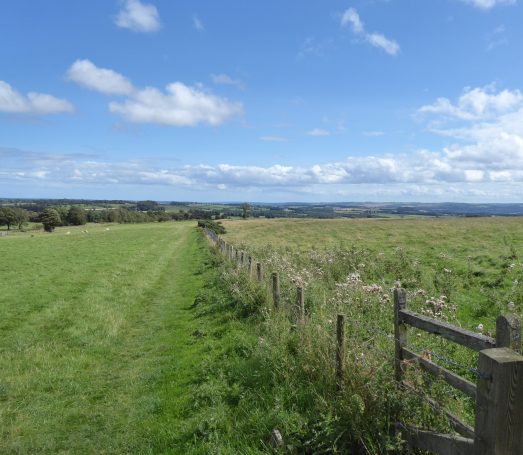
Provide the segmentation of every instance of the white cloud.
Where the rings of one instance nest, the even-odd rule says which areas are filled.
[[[315,128],[307,132],[307,135],[316,137],[329,136],[331,135],[330,131],[323,129],[317,128]]]
[[[467,3],[484,10],[488,10],[500,5],[511,5],[516,4],[516,0],[461,0],[466,3]]]
[[[375,130],[373,131],[365,131],[363,134],[368,137],[379,137],[384,135],[385,133],[382,131]]]
[[[105,94],[123,95],[127,95],[133,92],[134,88],[130,81],[122,75],[110,69],[100,68],[95,65],[90,61],[86,59],[83,60],[79,59],[74,62],[68,70],[66,74],[66,78],[86,88],[98,91]]]
[[[380,48],[390,55],[396,56],[400,51],[400,46],[396,41],[388,38],[380,33],[372,32],[374,33],[369,33],[365,30],[365,26],[361,20],[359,15],[354,8],[348,8],[343,14],[341,20],[341,26],[344,27],[348,25],[350,26],[352,31],[355,35],[363,37],[372,46]]]
[[[128,97],[120,102],[113,101],[109,103],[109,111],[121,115],[130,122],[141,123],[155,123],[163,125],[182,126],[193,126],[204,123],[215,126],[243,113],[243,107],[241,103],[228,101],[228,99],[211,94],[200,87],[190,87],[178,81],[167,85],[165,92],[153,87],[147,87],[143,89],[135,88],[128,78],[110,69],[100,68],[88,60],[76,60],[67,72],[66,78],[84,87],[95,90],[108,95],[124,95]]]
[[[341,21],[342,26],[350,25],[352,29],[355,34],[359,34],[364,33],[364,26],[357,12],[354,8],[349,8],[343,13]]]
[[[110,112],[120,114],[129,121],[137,123],[153,123],[176,126],[193,126],[203,123],[216,126],[243,112],[242,103],[232,102],[226,99],[203,91],[198,88],[185,85],[179,81],[167,85],[165,93],[153,87],[147,87],[142,90],[136,90],[129,98],[122,102],[110,102],[109,107]]]
[[[125,0],[124,6],[120,11],[115,19],[115,24],[119,27],[128,29],[139,32],[153,32],[159,30],[161,27],[159,15],[157,8],[153,5],[143,3],[138,0]]]
[[[435,103],[421,107],[418,112],[424,114],[437,114],[452,117],[463,120],[474,120],[483,119],[503,113],[508,112],[519,106],[523,105],[523,94],[518,90],[511,91],[506,89],[497,93],[495,91],[495,85],[491,84],[481,88],[465,88],[463,93],[459,98],[457,104],[453,104],[448,98],[438,98]]]
[[[399,44],[395,41],[387,38],[384,35],[377,33],[366,34],[367,41],[373,46],[383,49],[387,53],[394,56],[398,54],[400,50]]]
[[[205,31],[205,27],[203,23],[200,18],[196,15],[193,15],[193,25],[196,30],[200,32],[201,32]]]
[[[66,100],[58,98],[48,94],[33,92],[29,92],[26,96],[16,90],[8,83],[0,80],[0,112],[23,114],[55,114],[75,111],[73,104]]]
[[[276,193],[278,199],[300,195],[306,199],[315,198],[355,200],[383,199],[406,200],[483,200],[489,199],[499,202],[505,200],[520,200],[523,177],[523,139],[507,135],[504,144],[492,153],[491,144],[449,147],[439,152],[420,150],[412,154],[373,156],[352,156],[342,160],[303,166],[274,164],[267,166],[223,164],[213,165],[204,164],[169,167],[154,165],[148,159],[117,162],[102,161],[97,156],[44,154],[0,147],[0,183],[10,184],[14,181],[26,186],[31,183],[47,186],[58,185],[65,187],[92,188],[97,185],[116,189],[134,186],[137,193],[145,191],[137,189],[146,186],[177,188],[189,191],[204,191],[227,190],[232,197],[239,192],[256,192],[265,200]]]
[[[259,138],[260,140],[268,142],[287,142],[287,138],[280,136],[263,136]]]
[[[219,85],[225,85],[234,86],[241,90],[245,90],[245,85],[241,79],[235,79],[226,74],[220,73],[222,74],[211,74],[211,79],[214,84]]]

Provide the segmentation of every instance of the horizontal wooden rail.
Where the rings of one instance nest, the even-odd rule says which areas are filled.
[[[476,385],[454,373],[419,355],[408,349],[409,348],[402,347],[403,358],[407,360],[416,360],[420,366],[427,371],[436,376],[441,377],[449,384],[462,392],[471,398],[475,400],[476,396]]]
[[[417,448],[428,452],[440,454],[465,455],[474,455],[474,439],[470,438],[464,438],[459,436],[443,434],[412,428],[404,429],[405,437],[408,445],[412,448]]]
[[[423,398],[430,406],[434,410],[438,412],[442,412],[446,417],[451,427],[458,433],[462,436],[466,438],[474,439],[475,435],[474,429],[470,426],[460,420],[456,415],[445,409],[441,405],[431,398],[424,396]],[[402,381],[401,384],[403,388],[410,391],[415,394],[419,394],[414,387],[408,384],[404,381]]]
[[[459,328],[447,323],[430,318],[402,308],[399,312],[399,322],[404,323],[433,334],[439,335],[449,340],[474,350],[479,351],[486,349],[495,348],[496,344],[494,339],[468,330]]]

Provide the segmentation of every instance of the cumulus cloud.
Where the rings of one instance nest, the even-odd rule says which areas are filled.
[[[25,95],[14,89],[11,85],[4,81],[0,80],[0,112],[20,114],[35,114],[39,115],[64,113],[73,112],[74,108],[73,104],[66,100],[58,98],[48,94],[34,92],[30,92]]]
[[[153,87],[147,87],[142,90],[137,90],[127,99],[123,102],[110,102],[109,107],[110,112],[121,114],[126,120],[137,123],[154,123],[175,126],[193,126],[204,123],[214,126],[218,125],[243,112],[241,103],[232,102],[227,99],[205,92],[198,88],[185,85],[179,81],[167,85],[165,93]]]
[[[365,26],[356,10],[353,8],[348,8],[343,14],[340,22],[342,27],[350,26],[351,29],[354,34],[361,37],[370,44],[375,47],[380,48],[390,55],[396,56],[400,51],[400,46],[396,41],[388,38],[380,33],[372,32],[374,33],[369,33],[365,30]]]
[[[486,87],[473,89],[466,88],[455,104],[446,98],[441,98],[431,105],[423,106],[419,111],[436,119],[437,128],[431,130],[455,141],[444,148],[442,157],[444,162],[451,166],[454,175],[460,171],[466,180],[472,182],[494,182],[519,183],[523,182],[523,96],[519,90],[504,90],[496,92],[493,84]]]
[[[105,94],[124,95],[132,93],[134,89],[130,81],[122,75],[110,69],[100,68],[87,59],[78,59],[71,65],[66,74],[66,78],[86,88],[94,90]]]
[[[511,5],[516,4],[516,0],[460,0],[466,3],[470,4],[476,7],[484,10],[488,10],[500,5]]]
[[[119,12],[115,19],[115,23],[118,27],[125,28],[135,31],[147,33],[158,31],[161,27],[159,14],[157,9],[154,5],[142,3],[140,0],[125,0],[123,7]]]
[[[220,186],[240,190],[251,188],[278,188],[282,190],[304,191],[317,186],[323,188],[331,186],[338,188],[348,185],[387,185],[391,188],[397,185],[430,185],[434,188],[445,188],[450,185],[486,184],[491,185],[499,183],[520,185],[523,181],[523,139],[508,134],[497,150],[504,153],[490,153],[490,143],[460,147],[449,147],[440,152],[420,150],[413,154],[347,157],[343,160],[315,164],[308,166],[294,166],[275,164],[268,166],[221,164],[215,165],[190,165],[173,168],[152,167],[147,161],[108,162],[77,155],[47,155],[0,148],[3,165],[3,179],[28,180],[36,178],[67,183],[119,184],[185,186],[192,188],[216,187]]]
[[[452,117],[463,120],[476,120],[486,118],[511,111],[515,108],[523,105],[523,94],[518,90],[511,91],[506,89],[496,93],[495,90],[495,85],[491,84],[481,88],[472,88],[468,87],[464,89],[463,93],[459,98],[455,105],[447,98],[438,98],[433,104],[422,106],[417,112],[424,114],[437,114]]]
[[[230,101],[226,98],[216,96],[200,87],[191,87],[178,81],[167,85],[165,91],[152,87],[146,87],[142,89],[135,88],[128,78],[110,69],[100,68],[88,60],[76,60],[66,73],[66,78],[86,88],[98,91],[108,95],[126,95],[123,101],[113,101],[109,103],[109,111],[123,116],[126,120],[136,123],[153,123],[174,126],[194,126],[200,124],[218,125],[233,117],[244,113],[242,103]]]

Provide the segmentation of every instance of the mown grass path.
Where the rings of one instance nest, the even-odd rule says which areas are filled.
[[[177,446],[178,435],[191,398],[189,383],[193,380],[203,347],[192,334],[203,322],[195,318],[191,305],[211,271],[204,265],[210,254],[192,223],[167,223],[163,224],[88,228],[88,233],[72,229],[59,231],[50,235],[38,234],[1,239],[0,292],[0,453],[104,453],[181,453]]]

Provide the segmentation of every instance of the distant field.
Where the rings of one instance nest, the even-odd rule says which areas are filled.
[[[302,267],[306,267],[311,261],[305,257],[312,250],[341,249],[351,249],[361,250],[361,261],[365,267],[358,268],[357,262],[350,271],[358,271],[364,279],[392,285],[397,278],[409,289],[422,288],[431,296],[448,293],[458,308],[458,318],[465,326],[474,327],[480,322],[492,329],[496,315],[511,309],[523,316],[523,218],[430,218],[405,220],[391,219],[308,220],[240,220],[223,222],[228,232],[224,237],[234,244],[242,245],[260,257],[265,257],[273,250],[290,257],[296,265],[303,259]]]
[[[198,239],[194,222],[60,228],[54,234],[30,233],[0,238],[0,435],[0,453],[18,454],[37,453],[156,453],[174,449],[179,433],[180,417],[191,397],[186,384],[200,348],[192,345],[193,315],[187,311],[204,280],[202,269],[208,250]]]

